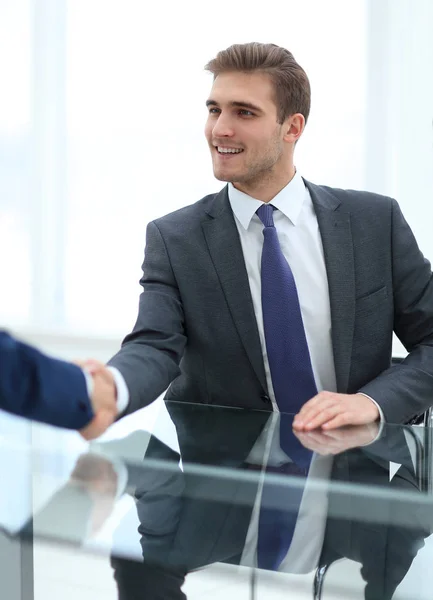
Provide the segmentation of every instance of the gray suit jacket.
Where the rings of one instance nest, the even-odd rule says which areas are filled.
[[[169,387],[166,399],[272,410],[268,394],[258,330],[240,240],[230,205],[226,186],[221,192],[207,196],[198,202],[148,224],[138,319],[132,332],[125,338],[121,350],[109,362],[123,373],[130,393],[129,413],[149,404]],[[305,181],[313,200],[323,244],[330,296],[333,349],[338,391],[344,393],[364,392],[374,398],[380,405],[388,422],[404,422],[433,403],[433,287],[430,263],[422,256],[414,237],[395,200],[376,194],[318,186]],[[391,368],[392,336],[393,329],[410,353],[402,364]]]

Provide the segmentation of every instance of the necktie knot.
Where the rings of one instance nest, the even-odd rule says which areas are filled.
[[[271,204],[263,204],[257,209],[256,213],[262,222],[265,227],[274,227],[273,214],[275,207]]]

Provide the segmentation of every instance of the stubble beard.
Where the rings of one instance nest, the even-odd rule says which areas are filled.
[[[259,185],[266,185],[267,182],[272,180],[274,173],[274,167],[281,158],[282,154],[279,138],[277,136],[265,155],[257,158],[237,173],[231,175],[217,174],[215,167],[214,170],[214,175],[216,179],[234,184],[236,183],[253,188]]]
[[[247,165],[243,173],[240,173],[230,179],[232,183],[238,183],[252,189],[258,186],[266,185],[267,182],[272,180],[275,166],[281,157],[281,154],[276,147],[274,152],[270,152],[265,156],[249,165]]]

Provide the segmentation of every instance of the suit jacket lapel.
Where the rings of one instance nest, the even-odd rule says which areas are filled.
[[[209,218],[202,223],[205,238],[229,308],[236,328],[247,355],[263,389],[267,394],[267,386],[259,335],[244,258],[238,231],[230,205],[226,186],[215,198],[208,212]]]
[[[310,192],[315,210],[322,239],[330,299],[332,338],[337,385],[337,391],[343,393],[347,391],[349,378],[354,327],[355,307],[355,276],[352,235],[351,230],[350,215],[341,204],[340,200],[327,190],[304,180]]]

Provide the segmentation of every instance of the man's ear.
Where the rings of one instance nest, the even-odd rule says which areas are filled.
[[[300,113],[295,113],[286,119],[283,125],[285,133],[284,134],[284,140],[290,143],[296,143],[301,136],[304,130],[305,126],[305,117]]]

